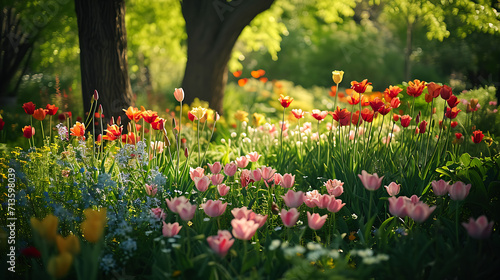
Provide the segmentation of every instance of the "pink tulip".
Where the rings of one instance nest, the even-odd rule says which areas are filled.
[[[226,203],[222,203],[222,201],[218,200],[214,201],[212,200],[208,200],[205,204],[201,204],[201,206],[206,214],[211,217],[216,217],[221,215],[225,212],[227,205],[227,201]]]
[[[163,209],[159,208],[152,208],[151,210],[151,214],[154,218],[164,220],[166,218],[166,214]]]
[[[155,196],[158,190],[157,186],[153,184],[154,185],[150,185],[146,184],[145,187],[146,193],[147,195],[152,197]]]
[[[171,212],[178,213],[177,208],[179,205],[189,203],[189,201],[186,197],[182,196],[178,197],[177,197],[170,199],[172,200],[166,199],[166,201],[167,205]]]
[[[312,214],[309,212],[307,212],[308,220],[308,224],[310,228],[314,230],[318,230],[322,228],[322,227],[326,221],[327,217],[327,215],[321,216],[317,213]]]
[[[261,170],[260,169],[256,169],[254,170],[250,170],[250,178],[253,182],[257,182],[261,180],[262,178]]]
[[[263,227],[265,223],[267,220],[268,215],[264,215],[253,213],[253,215],[251,215],[253,219],[252,220],[256,223],[257,223],[259,228]]]
[[[277,173],[275,173],[274,178],[274,184],[276,185],[280,185],[283,177],[281,174]]]
[[[242,156],[235,159],[236,163],[239,168],[243,168],[247,167],[248,163],[249,165],[249,160],[246,156]]]
[[[429,207],[428,205],[422,202],[420,202],[416,204],[411,206],[407,205],[408,212],[408,216],[417,222],[424,222],[434,210],[435,210],[436,206]]]
[[[243,188],[247,187],[249,183],[253,182],[250,175],[250,171],[246,169],[242,169],[240,173],[240,183]]]
[[[415,205],[420,202],[419,197],[416,195],[412,195],[409,199],[409,200],[411,203],[411,204]]]
[[[313,208],[318,206],[319,202],[319,200],[321,196],[317,190],[315,190],[307,192],[304,198],[304,202],[308,207]]]
[[[494,222],[492,221],[488,223],[487,217],[483,215],[474,220],[471,216],[468,223],[462,223],[462,224],[466,229],[468,233],[472,238],[479,239],[485,239],[489,237],[491,235]]]
[[[458,181],[449,187],[448,191],[451,199],[454,200],[463,200],[468,196],[471,186],[471,184],[466,184],[462,182]]]
[[[213,185],[217,186],[221,184],[222,183],[224,179],[224,175],[222,174],[215,174],[211,176],[210,179]]]
[[[221,184],[217,186],[217,189],[220,195],[222,196],[226,196],[228,193],[230,189],[230,187],[225,185],[226,184]]]
[[[292,175],[287,173],[283,175],[282,178],[280,185],[284,188],[289,188],[293,187],[293,186],[295,182],[295,175]]]
[[[177,205],[177,210],[180,217],[183,221],[188,221],[192,219],[193,218],[197,208],[197,205],[191,205],[188,201],[187,203],[181,204],[178,207]]]
[[[369,174],[364,170],[363,169],[362,173],[357,176],[361,179],[362,183],[366,189],[370,191],[374,191],[378,189],[381,186],[382,180],[384,176],[383,176],[379,178],[376,172],[373,175]]]
[[[231,162],[227,164],[226,164],[224,168],[224,174],[225,174],[230,177],[234,176],[235,172],[236,173],[238,167],[235,162]]]
[[[190,168],[190,176],[193,181],[194,181],[194,178],[199,177],[203,177],[204,175],[205,170],[201,167],[198,167],[195,169]]]
[[[162,232],[163,236],[168,237],[172,237],[178,234],[182,226],[179,226],[179,222],[178,224],[177,222],[172,224],[173,223],[166,224],[163,220],[163,225]]]
[[[272,179],[274,179],[274,175],[276,171],[276,170],[271,167],[266,167],[264,166],[260,168],[261,174],[263,180],[268,181]]]
[[[220,162],[216,162],[213,164],[209,164],[208,162],[208,165],[212,174],[216,174],[220,173],[221,169],[222,171],[222,166]]]
[[[400,184],[396,184],[395,182],[391,182],[388,186],[385,186],[386,189],[389,196],[396,196],[400,191]]]
[[[341,209],[345,204],[344,202],[343,204],[341,199],[336,199],[333,196],[329,203],[326,207],[329,212],[336,213],[340,211]]]
[[[324,194],[320,196],[318,202],[317,201],[317,205],[320,209],[324,209],[328,207],[326,206],[331,203],[332,198],[335,199],[334,197],[327,194]]]
[[[262,155],[260,155],[256,152],[252,152],[247,155],[248,159],[252,162],[257,162],[258,160],[261,156]]]
[[[240,219],[244,218],[248,220],[252,220],[251,214],[254,213],[252,209],[247,209],[247,207],[242,207],[240,208],[233,208],[231,211],[235,219]]]
[[[247,207],[243,207],[239,208],[234,208],[231,211],[235,219],[244,219],[251,220],[258,224],[260,229],[263,225],[264,225],[266,221],[268,216],[267,215],[263,215],[257,214],[250,209],[247,209]]]
[[[326,188],[328,193],[336,197],[340,196],[343,192],[343,185],[344,183],[339,180],[335,179],[333,180],[329,179],[328,181],[324,183],[324,185]]]
[[[222,258],[226,256],[229,250],[233,244],[234,243],[234,239],[232,237],[230,232],[226,230],[219,230],[217,235],[207,237],[207,241],[211,249]]]
[[[175,98],[178,102],[182,102],[184,99],[184,92],[182,88],[175,88],[174,92],[174,96]]]
[[[304,198],[304,193],[301,191],[295,192],[292,190],[288,190],[288,192],[283,196],[282,197],[287,207],[292,208],[297,208],[303,204]]]
[[[231,226],[233,227],[232,232],[233,236],[238,239],[243,240],[249,240],[252,238],[256,231],[259,227],[259,225],[252,220],[248,220],[244,218],[240,219],[233,219],[231,222]]]
[[[439,196],[446,195],[450,186],[447,182],[441,179],[442,180],[436,181],[432,181],[431,184],[435,195]]]
[[[287,211],[284,209],[281,210],[281,219],[286,227],[291,227],[295,225],[299,217],[299,213],[297,209],[295,208],[293,208],[288,211]]]
[[[194,180],[196,189],[201,192],[205,192],[208,188],[210,184],[210,180],[207,175],[202,177],[195,177]]]
[[[389,204],[389,211],[392,215],[397,216],[401,218],[408,216],[407,204],[410,202],[410,199],[404,196],[396,197],[392,196],[388,198]]]

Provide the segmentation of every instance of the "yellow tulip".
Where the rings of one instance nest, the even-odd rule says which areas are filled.
[[[263,123],[265,120],[265,116],[261,114],[257,113],[255,113],[252,115],[253,121],[253,126],[256,127]]]
[[[56,240],[57,247],[60,254],[61,253],[68,252],[74,255],[78,254],[80,251],[80,242],[77,236],[70,234],[65,238],[60,235],[57,235]]]
[[[87,220],[81,223],[81,228],[84,238],[88,241],[92,243],[97,243],[100,239],[104,231],[104,227],[106,223],[106,209],[104,208],[98,211],[89,208],[84,210],[84,214]]]
[[[194,116],[196,116],[199,121],[206,113],[207,109],[202,107],[196,107],[192,109],[191,112]]]
[[[44,219],[40,221],[40,220],[34,217],[33,216],[30,220],[32,228],[40,234],[40,236],[50,242],[54,242],[56,238],[57,232],[58,222],[58,218],[55,216],[51,214],[47,215]]]
[[[248,117],[248,113],[244,111],[240,110],[239,110],[235,113],[234,117],[241,122],[247,122],[247,124],[249,120]]]
[[[343,77],[344,71],[340,71],[334,70],[336,71],[332,71],[332,78],[335,83],[338,84],[342,81]]]
[[[47,266],[47,271],[52,277],[57,278],[61,278],[67,275],[71,267],[73,261],[73,257],[69,252],[65,252],[56,256],[52,256],[49,260]]]

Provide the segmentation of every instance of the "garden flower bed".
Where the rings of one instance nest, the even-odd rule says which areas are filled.
[[[278,279],[350,278],[355,279],[493,279],[500,276],[500,239],[498,235],[500,175],[500,156],[495,138],[475,126],[496,108],[496,101],[479,105],[477,99],[463,100],[449,86],[415,80],[399,86],[391,86],[378,96],[367,93],[368,81],[351,82],[352,91],[341,100],[335,94],[330,111],[315,109],[308,113],[294,106],[294,97],[276,94],[273,98],[279,102],[280,117],[267,120],[261,115],[240,110],[224,119],[208,108],[198,107],[183,111],[184,92],[179,88],[173,93],[181,109],[165,118],[146,108],[123,108],[129,120],[114,119],[104,124],[97,91],[92,98],[92,111],[84,122],[74,122],[68,113],[59,114],[55,104],[40,108],[31,102],[22,105],[31,122],[21,130],[29,145],[29,149],[11,148],[1,157],[4,191],[2,213],[6,221],[3,231],[3,272],[9,278],[58,279]],[[343,71],[333,71],[336,89],[342,81]]]

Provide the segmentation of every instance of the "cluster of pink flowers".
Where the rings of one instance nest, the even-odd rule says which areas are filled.
[[[420,200],[418,196],[414,195],[409,198],[405,196],[395,197],[393,196],[389,198],[389,211],[392,215],[397,216],[403,218],[408,216],[417,222],[423,222],[428,219],[431,213],[435,210],[436,206],[431,207],[426,204]]]
[[[466,184],[462,182],[458,181],[455,183],[451,185],[445,181],[441,179],[442,180],[430,182],[433,188],[434,193],[438,196],[442,196],[448,194],[452,200],[457,200],[455,201],[463,200],[467,197],[471,188],[471,184]]]

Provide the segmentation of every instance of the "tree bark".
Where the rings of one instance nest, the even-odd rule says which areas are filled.
[[[90,101],[95,89],[99,94],[98,104],[102,105],[106,122],[112,117],[121,116],[123,121],[127,120],[122,109],[125,109],[132,104],[132,91],[128,74],[127,49],[127,44],[125,22],[125,0],[75,0],[75,4],[79,33],[83,104],[85,112],[89,112],[91,105]]]
[[[183,15],[186,23],[187,43],[187,61],[184,78],[182,84],[185,94],[185,103],[190,104],[196,97],[209,102],[209,107],[222,114],[222,106],[225,86],[227,81],[227,64],[230,58],[231,52],[237,39],[242,31],[252,20],[256,16],[270,7],[275,0],[235,0],[228,2],[221,0],[208,1],[202,0],[185,0],[181,1]]]

